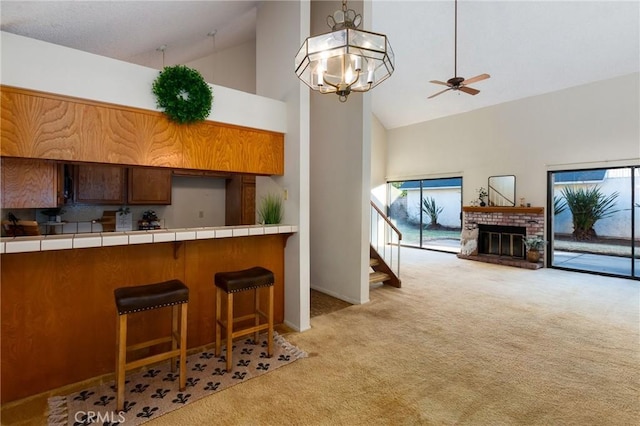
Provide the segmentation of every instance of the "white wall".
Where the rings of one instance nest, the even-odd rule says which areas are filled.
[[[257,40],[256,51],[257,55],[256,84],[257,93],[286,103],[288,131],[285,136],[285,175],[276,177],[257,177],[257,202],[267,193],[280,194],[284,197],[286,191],[287,198],[284,202],[284,223],[298,224],[298,232],[287,240],[285,252],[285,323],[296,330],[310,329],[310,265],[309,242],[310,237],[309,222],[309,92],[302,85],[293,72],[293,55],[309,32],[309,2],[271,1],[262,3],[258,9]]]
[[[353,303],[363,303],[368,301],[368,240],[370,185],[370,159],[371,119],[370,94],[352,93],[346,103],[340,103],[337,95],[312,92],[311,97],[310,194],[311,260],[311,282],[312,288]],[[341,7],[338,2],[311,1],[311,34],[327,33],[326,17]],[[350,2],[349,7],[361,11],[363,2]]]
[[[386,130],[380,121],[373,114],[371,122],[371,179],[370,183],[371,191],[371,198],[378,207],[384,212],[387,201],[386,168],[387,141],[386,136]]]
[[[1,55],[0,82],[5,85],[30,89],[151,110],[157,110],[155,97],[151,89],[153,82],[158,76],[157,70],[104,57],[0,31]],[[214,100],[209,120],[254,128],[286,133],[286,108],[283,102],[216,85],[213,86]]]
[[[640,109],[639,104],[640,74],[637,73],[499,105],[466,113],[387,131],[388,142],[387,179],[392,180],[405,180],[421,178],[464,176],[463,202],[466,206],[476,195],[476,188],[487,187],[487,178],[492,175],[516,175],[516,201],[522,197],[534,206],[544,206],[546,202],[546,173],[550,170],[640,164]]]
[[[205,80],[210,83],[250,93],[256,93],[256,42],[254,40],[235,47],[219,51],[207,56],[185,64],[186,65],[199,71]]]
[[[172,181],[172,204],[164,209],[164,220],[168,228],[183,228],[209,226],[225,226],[225,209],[226,183],[225,179],[204,177],[185,177],[173,176]]]

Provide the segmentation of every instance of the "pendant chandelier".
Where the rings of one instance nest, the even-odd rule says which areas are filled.
[[[337,93],[341,102],[346,102],[348,95],[352,92],[366,92],[387,79],[394,72],[394,55],[386,35],[357,29],[363,18],[352,9],[347,9],[346,0],[342,1],[342,9],[327,17],[327,23],[333,31],[305,39],[295,58],[295,71],[298,77],[313,90],[323,93]]]

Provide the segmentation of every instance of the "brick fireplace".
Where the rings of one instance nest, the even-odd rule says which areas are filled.
[[[523,241],[524,237],[537,236],[544,237],[544,207],[463,207],[463,234],[461,238],[462,247],[459,258],[533,269],[542,268],[542,263],[532,263],[527,261]],[[544,249],[541,249],[541,259],[544,259]]]

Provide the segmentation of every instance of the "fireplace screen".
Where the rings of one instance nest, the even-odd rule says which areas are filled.
[[[511,257],[521,259],[525,258],[524,238],[526,234],[526,228],[522,227],[491,225],[479,225],[478,246],[479,254],[486,254]]]

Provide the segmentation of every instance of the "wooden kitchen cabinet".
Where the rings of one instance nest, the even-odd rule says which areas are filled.
[[[42,92],[33,91],[28,89],[0,86],[1,103],[0,128],[0,154],[4,156],[53,159],[62,161],[140,165],[159,167],[182,167],[182,147],[180,135],[181,128],[168,120],[162,113]]]
[[[164,113],[131,107],[0,85],[0,156],[51,159],[70,162],[105,163],[122,165],[193,169],[220,172],[265,175],[284,175],[284,134],[275,132],[213,122],[207,120],[186,125],[175,123],[168,119]]]
[[[225,225],[229,226],[240,225],[252,225],[256,223],[256,212],[255,208],[256,202],[256,179],[255,175],[235,175],[226,180],[225,217]]]
[[[62,165],[52,161],[4,157],[1,160],[1,174],[2,208],[54,208],[63,205],[63,181],[64,177]]]
[[[142,168],[137,167],[128,169],[128,186],[127,203],[134,205],[171,205],[172,183],[172,170],[168,169]]]
[[[284,175],[284,134],[252,129],[241,128],[236,126],[205,121],[183,126],[182,138],[183,144],[183,168],[232,172],[236,172],[265,175]]]
[[[74,166],[75,202],[83,204],[109,204],[118,205],[125,204],[126,200],[125,189],[125,183],[126,169],[120,166],[97,164],[83,164]]]

